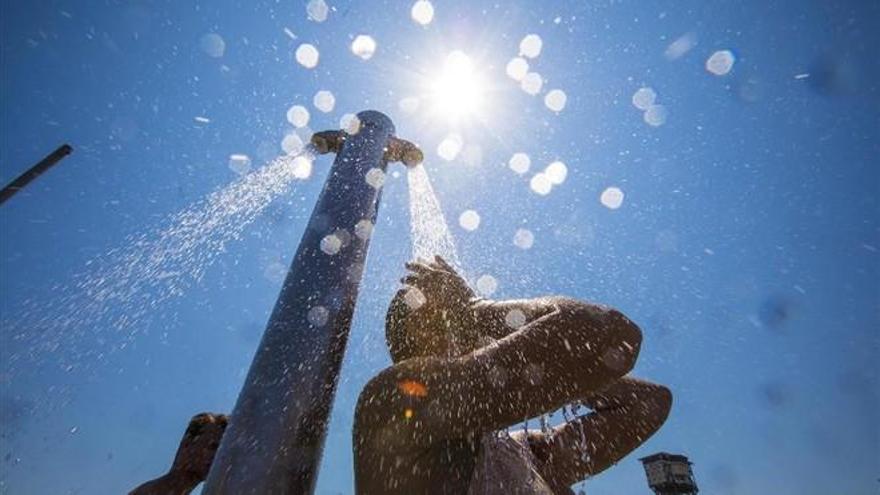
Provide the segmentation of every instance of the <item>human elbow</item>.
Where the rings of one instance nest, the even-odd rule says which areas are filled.
[[[657,389],[654,401],[656,405],[661,424],[666,421],[670,413],[673,401],[673,395],[670,389],[664,386],[660,385]]]
[[[642,339],[642,333],[639,327],[619,311],[609,307],[577,301],[567,301],[562,309],[573,317],[577,322],[576,329],[577,339],[583,340],[586,347],[593,353],[598,352],[600,359],[605,366],[621,376],[632,370],[635,365],[640,350]]]

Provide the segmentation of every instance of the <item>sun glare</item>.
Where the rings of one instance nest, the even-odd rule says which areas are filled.
[[[474,66],[472,59],[462,51],[457,50],[450,53],[446,58],[441,71],[430,79],[430,96],[433,114],[453,122],[457,122],[471,118],[479,114],[485,104],[486,92],[486,84]]]

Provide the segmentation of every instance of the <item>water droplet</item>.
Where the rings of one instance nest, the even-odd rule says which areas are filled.
[[[520,175],[525,174],[529,170],[531,161],[528,155],[522,152],[518,152],[513,155],[510,159],[508,164],[511,170]]]
[[[655,102],[657,96],[655,91],[649,87],[642,87],[635,92],[632,97],[632,102],[633,106],[640,110],[645,111],[649,109]]]
[[[643,116],[644,121],[651,126],[658,127],[664,124],[667,120],[668,112],[665,106],[657,104],[653,104],[645,112]]]
[[[603,205],[610,209],[618,209],[622,205],[625,195],[621,189],[612,186],[605,189],[600,196],[600,200]]]
[[[497,289],[497,281],[493,276],[489,275],[481,275],[478,279],[476,283],[476,287],[478,291],[485,296],[489,296],[493,294]]]
[[[434,9],[432,3],[427,0],[418,0],[413,5],[411,11],[411,16],[414,21],[423,26],[427,25],[431,23],[434,15]]]
[[[303,43],[298,47],[295,53],[295,59],[299,64],[308,69],[313,69],[318,65],[319,57],[319,52],[315,46],[307,43]]]
[[[544,99],[546,107],[552,111],[557,112],[561,112],[565,107],[567,100],[567,96],[563,90],[555,89],[550,91],[546,94]]]
[[[229,161],[228,165],[231,170],[239,175],[243,175],[250,171],[251,167],[251,162],[250,158],[246,155],[242,154],[231,154],[229,157]]]
[[[299,105],[295,105],[290,107],[287,113],[287,120],[295,127],[299,128],[307,126],[310,118],[310,112],[303,106]]]
[[[671,43],[665,50],[664,55],[668,60],[674,60],[680,58],[693,48],[696,44],[696,36],[692,33],[686,33]]]
[[[544,173],[553,185],[559,185],[563,183],[567,177],[567,167],[562,161],[554,161],[547,166]]]
[[[408,287],[404,295],[404,301],[411,310],[417,310],[427,302],[427,300],[423,293],[417,288],[413,287]]]
[[[303,180],[309,178],[312,172],[312,160],[305,156],[296,156],[292,162],[292,173],[294,178]]]
[[[355,226],[354,230],[357,237],[365,241],[369,239],[375,226],[373,224],[369,219],[361,219]]]
[[[729,50],[722,50],[714,52],[706,61],[705,66],[707,71],[716,76],[724,76],[730,72],[735,62],[735,55]]]
[[[454,160],[460,152],[463,146],[463,142],[462,137],[458,134],[453,133],[445,137],[442,142],[438,145],[437,152],[438,155],[445,160],[450,161]]]
[[[537,194],[542,195],[546,195],[550,193],[552,189],[553,184],[547,175],[543,173],[537,173],[530,181],[530,189]]]
[[[358,35],[351,44],[351,50],[353,54],[364,60],[369,60],[374,55],[377,46],[375,41],[371,36],[365,35]]]
[[[329,318],[329,311],[324,307],[319,305],[313,307],[308,311],[307,318],[310,323],[315,326],[318,327],[324,326],[327,322]]]
[[[372,168],[366,173],[365,178],[366,182],[373,188],[378,189],[382,187],[384,183],[385,179],[385,174],[383,170],[379,168]]]
[[[221,57],[224,55],[226,46],[225,42],[221,36],[215,33],[208,33],[201,37],[200,44],[201,49],[208,55],[215,58]]]
[[[529,249],[533,246],[534,240],[534,235],[530,230],[521,228],[517,230],[514,236],[513,241],[514,245],[519,248],[525,250]]]
[[[522,39],[520,43],[520,55],[530,58],[535,58],[539,56],[541,52],[543,44],[542,39],[537,34],[529,34]]]
[[[479,215],[476,211],[472,210],[466,210],[459,216],[459,223],[462,228],[468,231],[474,231],[479,227],[481,219]]]
[[[313,103],[316,108],[322,112],[327,113],[331,112],[335,106],[335,97],[330,91],[324,90],[319,90],[315,95],[313,99]]]
[[[338,253],[342,246],[342,241],[336,234],[331,234],[324,237],[320,242],[320,249],[326,254],[330,255],[334,255]]]
[[[329,12],[328,6],[324,0],[310,0],[306,7],[307,14],[309,19],[315,22],[321,23],[327,20]]]
[[[355,114],[347,113],[340,118],[340,128],[348,134],[350,135],[354,135],[358,133],[361,126],[361,122]]]
[[[540,92],[543,85],[543,81],[542,77],[539,73],[531,72],[526,74],[520,82],[522,90],[531,95],[536,95]]]
[[[513,309],[505,315],[505,322],[510,328],[518,329],[526,323],[526,316],[524,312],[518,309]]]
[[[506,74],[511,78],[517,81],[521,81],[525,77],[528,72],[529,66],[527,60],[521,57],[513,57],[508,63],[506,67]]]

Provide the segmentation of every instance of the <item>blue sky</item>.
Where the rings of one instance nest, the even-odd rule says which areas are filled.
[[[880,473],[880,379],[877,366],[880,319],[880,142],[877,45],[880,6],[873,2],[763,1],[436,2],[433,22],[421,27],[410,18],[411,2],[333,2],[326,22],[309,21],[304,2],[4,2],[2,42],[0,181],[7,182],[64,141],[76,149],[70,157],[0,209],[0,307],[2,311],[0,493],[119,493],[166,470],[188,417],[200,411],[230,411],[281,284],[266,268],[289,263],[330,164],[328,156],[316,160],[313,175],[276,200],[178,296],[155,304],[122,332],[100,319],[49,329],[32,322],[59,322],[78,295],[75,281],[94,275],[94,260],[168,226],[172,215],[238,178],[228,167],[230,154],[248,154],[256,168],[281,152],[280,141],[291,128],[284,115],[293,103],[310,108],[312,130],[337,128],[341,115],[374,107],[391,115],[401,137],[420,143],[469,279],[488,273],[498,280],[497,298],[559,293],[615,305],[642,326],[646,338],[635,374],[669,385],[676,398],[664,428],[637,452],[587,484],[589,494],[648,493],[637,457],[662,450],[687,454],[704,493],[875,494]],[[387,180],[329,431],[318,494],[352,493],[350,431],[354,402],[363,383],[389,363],[380,325],[410,251],[406,181],[392,172]],[[454,49],[470,55],[486,82],[484,111],[455,125],[430,112],[405,113],[399,100],[425,93],[425,83]],[[504,71],[526,34],[540,35],[544,49],[529,65],[546,80],[540,96],[527,95]],[[630,98],[641,87],[652,87],[669,116],[659,128],[647,125]],[[554,159],[567,163],[568,177],[545,197],[532,192],[528,180]],[[453,130],[482,153],[481,160],[442,160],[436,146]],[[727,76],[709,74],[704,62],[718,50],[730,50],[737,59]],[[370,34],[378,45],[374,56],[365,62],[348,49],[357,34]],[[322,56],[311,71],[293,61],[300,43],[313,43]],[[669,44],[689,32],[697,44],[674,61],[663,55]],[[544,106],[543,95],[555,87],[567,92],[567,105],[558,115]],[[200,39],[211,32],[221,36],[226,46],[221,58],[204,52]],[[626,194],[619,210],[603,207],[599,195],[613,185]],[[516,151],[531,156],[531,171],[520,177],[506,165]],[[337,106],[325,115],[311,101],[318,90],[332,90]],[[457,219],[466,208],[480,213],[479,229],[463,231]],[[535,244],[525,251],[511,241],[521,227],[534,232]],[[113,316],[135,310],[131,303],[106,309]]]

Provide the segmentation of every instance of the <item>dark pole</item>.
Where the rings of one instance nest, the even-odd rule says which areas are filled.
[[[313,143],[320,152],[336,151],[337,155],[296,253],[236,404],[203,491],[207,495],[282,494],[312,494],[317,477],[327,425],[369,244],[369,236],[363,234],[365,221],[375,224],[381,188],[368,183],[366,178],[371,169],[385,170],[387,161],[398,159],[410,162],[421,154],[411,144],[393,137],[395,127],[388,117],[376,110],[359,113],[360,129],[354,136],[333,131],[316,134]]]
[[[72,147],[67,144],[63,144],[54,151],[28,170],[19,176],[0,191],[0,204],[4,203],[20,190],[72,152]]]

